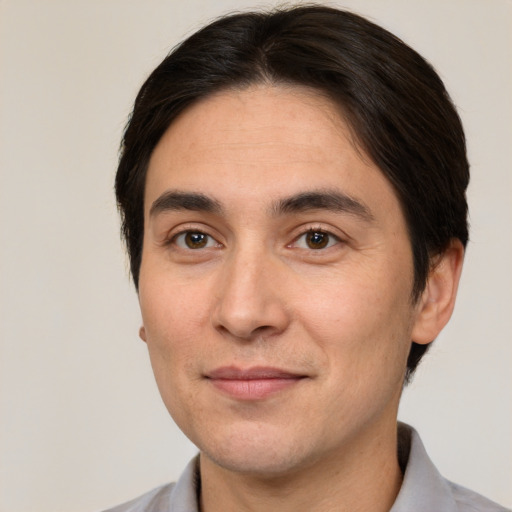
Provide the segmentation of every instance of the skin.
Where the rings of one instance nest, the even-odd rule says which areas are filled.
[[[143,325],[140,336],[147,342],[151,362],[164,403],[177,424],[199,448],[202,487],[201,506],[204,511],[257,510],[389,510],[400,487],[401,477],[396,455],[396,417],[411,340],[424,344],[432,341],[451,315],[464,251],[455,241],[437,261],[422,298],[412,304],[413,262],[405,221],[394,190],[380,171],[353,143],[349,130],[335,106],[321,96],[305,88],[262,85],[217,94],[195,104],[174,121],[157,146],[149,164],[145,195],[145,229],[139,288]],[[295,377],[281,387],[261,394],[237,395],[226,391],[213,376],[220,367],[245,371],[257,367],[276,368]],[[316,197],[326,193],[344,199],[334,205]],[[302,203],[290,199],[309,194]],[[242,391],[251,385],[242,381]]]

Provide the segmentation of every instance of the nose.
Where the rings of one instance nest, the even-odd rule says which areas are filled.
[[[212,321],[215,328],[224,334],[228,334],[237,339],[250,341],[259,338],[265,338],[281,333],[286,330],[289,323],[290,316],[285,303],[283,289],[283,271],[278,262],[260,253],[254,253],[250,254],[246,251],[235,254],[225,262],[223,271],[219,277],[215,306],[213,310]]]

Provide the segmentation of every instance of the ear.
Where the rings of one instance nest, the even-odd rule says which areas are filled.
[[[435,339],[451,317],[455,302],[464,256],[464,248],[459,239],[453,239],[446,250],[436,258],[429,274],[426,286],[418,302],[416,319],[412,331],[412,340],[419,344],[428,344]]]
[[[146,332],[144,326],[141,326],[139,330],[139,336],[142,341],[147,342]]]

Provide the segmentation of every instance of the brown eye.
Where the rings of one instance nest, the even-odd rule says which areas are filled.
[[[341,240],[336,236],[329,232],[318,229],[310,229],[298,237],[293,243],[293,247],[301,249],[312,250],[318,250],[327,249],[341,242]]]
[[[174,238],[173,242],[179,247],[185,249],[190,249],[195,250],[212,247],[218,245],[216,241],[210,236],[204,233],[196,231],[187,231],[179,234]]]
[[[311,249],[323,249],[329,244],[330,238],[328,233],[317,231],[309,231],[306,235],[306,242],[307,246]]]
[[[185,236],[185,243],[189,248],[194,249],[203,248],[207,243],[207,235],[200,233],[188,232]]]

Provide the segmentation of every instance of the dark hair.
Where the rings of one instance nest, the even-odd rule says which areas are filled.
[[[306,86],[322,92],[340,107],[340,113],[350,126],[357,144],[376,164],[394,187],[405,215],[412,247],[414,266],[413,300],[417,300],[425,286],[433,256],[443,252],[454,237],[465,246],[468,240],[466,190],[469,179],[469,167],[466,156],[465,139],[460,119],[439,77],[429,63],[399,39],[384,29],[353,13],[319,5],[313,5],[263,12],[249,12],[225,16],[204,27],[175,48],[151,74],[140,90],[124,135],[115,186],[122,222],[122,232],[128,248],[132,276],[137,288],[143,241],[143,220],[145,178],[150,156],[163,134],[179,113],[198,100],[222,89],[241,88],[257,83],[286,84]],[[413,342],[407,365],[409,378],[429,345],[420,345]]]

